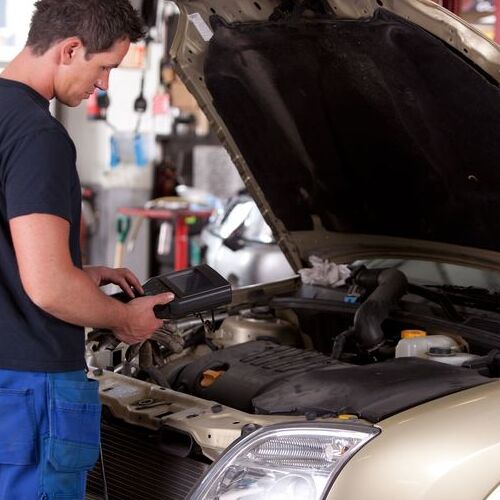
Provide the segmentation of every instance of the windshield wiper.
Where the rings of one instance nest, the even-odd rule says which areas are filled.
[[[415,295],[420,296],[441,306],[447,317],[451,320],[457,322],[463,322],[465,319],[463,315],[457,310],[452,300],[445,291],[437,291],[430,289],[432,287],[426,286],[422,286],[409,283],[408,286],[408,292]]]
[[[445,295],[451,301],[455,304],[468,307],[479,308],[495,312],[500,312],[500,293],[483,288],[470,286],[444,285],[426,285],[425,288],[430,289],[434,289]]]

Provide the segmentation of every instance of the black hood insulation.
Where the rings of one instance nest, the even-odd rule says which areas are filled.
[[[325,228],[330,231],[404,237],[500,251],[500,233],[497,229],[500,210],[500,92],[498,84],[454,49],[421,28],[383,9],[378,9],[373,17],[355,20],[329,18],[225,24],[214,15],[211,19],[215,34],[211,40],[205,65],[205,79],[216,109],[228,128],[273,210],[290,231],[313,229],[312,215],[317,214]]]

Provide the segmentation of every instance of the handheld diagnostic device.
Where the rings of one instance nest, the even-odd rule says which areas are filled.
[[[176,298],[168,304],[155,306],[154,311],[157,318],[164,319],[176,319],[188,314],[210,310],[230,303],[232,299],[231,284],[212,268],[205,264],[196,266],[151,278],[143,284],[144,295],[149,296],[167,292],[173,292]],[[122,292],[112,296],[123,301],[132,300]]]

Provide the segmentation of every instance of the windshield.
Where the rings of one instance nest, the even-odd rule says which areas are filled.
[[[374,259],[370,260],[357,260],[353,266],[364,265],[369,268],[397,268],[405,274],[410,282],[422,284],[450,285],[454,286],[473,287],[483,288],[493,291],[500,291],[500,274],[490,271],[481,270],[469,267],[450,264],[415,260],[389,259]]]

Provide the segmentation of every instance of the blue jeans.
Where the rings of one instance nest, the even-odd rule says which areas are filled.
[[[0,370],[0,500],[84,500],[87,471],[93,468],[99,456],[100,422],[100,406],[97,381],[88,380],[83,370],[70,372],[54,373]]]

